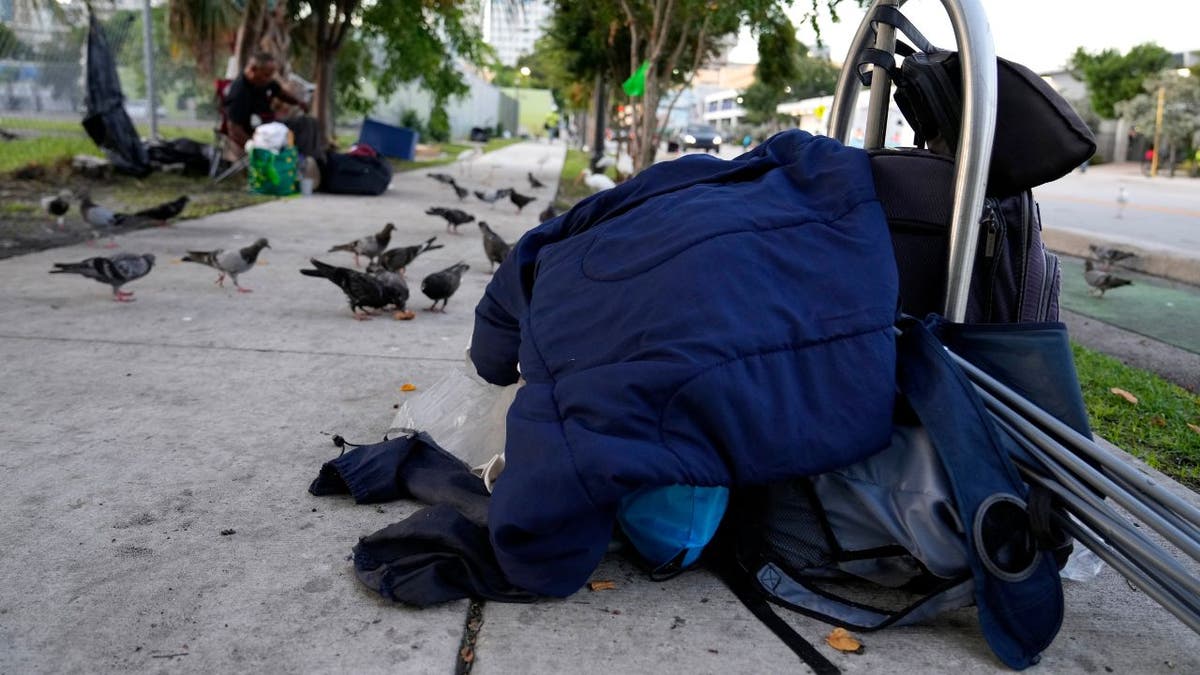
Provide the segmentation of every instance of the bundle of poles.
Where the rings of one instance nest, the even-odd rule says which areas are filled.
[[[1114,504],[1155,532],[1190,561],[1193,570],[1200,561],[1200,510],[1107,450],[1032,403],[963,358],[950,352],[951,356],[966,373],[998,426],[1028,453],[1028,458],[1015,458],[1022,476],[1032,486],[1049,491],[1059,507],[1052,511],[1054,524],[1094,553],[1193,630],[1200,633],[1200,579],[1188,569],[1188,564],[1155,542],[1129,518],[1117,511]]]
[[[1193,630],[1200,633],[1200,580],[1192,571],[1200,568],[1200,510],[1080,433],[951,351],[951,355],[966,373],[999,427],[1026,451],[1024,457],[1014,457],[1027,484],[1048,491],[1053,497],[1052,523],[1087,548]],[[952,25],[963,66],[963,116],[956,163],[944,316],[954,322],[964,321],[975,251],[996,122],[997,79],[994,47],[987,20],[979,0],[941,0]],[[873,18],[880,6],[900,7],[905,0],[874,0],[854,37],[837,85],[829,115],[829,135],[846,144],[859,90],[856,64],[865,48],[895,53],[895,30],[883,22],[874,26]],[[884,69],[875,69],[871,82],[863,148],[882,148],[891,94],[891,80]],[[1151,539],[1132,519],[1138,520],[1177,550],[1175,555]]]

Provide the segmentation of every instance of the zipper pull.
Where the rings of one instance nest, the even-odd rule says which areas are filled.
[[[985,215],[981,224],[987,226],[987,237],[985,241],[985,249],[984,254],[986,258],[994,257],[997,231],[997,222],[993,211],[989,208]]]

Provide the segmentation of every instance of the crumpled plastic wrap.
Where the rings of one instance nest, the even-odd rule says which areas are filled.
[[[272,122],[259,125],[254,131],[253,138],[247,142],[247,152],[255,148],[278,152],[283,148],[291,145],[291,130],[285,125],[278,122]]]
[[[506,387],[489,384],[477,375],[468,357],[467,361],[455,367],[439,380],[410,394],[401,405],[388,432],[390,438],[409,430],[426,431],[441,447],[476,469],[490,489],[491,482],[503,467],[507,412],[522,382]]]

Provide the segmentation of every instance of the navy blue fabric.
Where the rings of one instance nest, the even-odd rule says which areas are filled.
[[[471,357],[481,377],[500,385],[526,379],[507,416],[506,468],[493,493],[488,526],[499,563],[512,583],[543,595],[565,596],[580,588],[605,551],[620,498],[642,487],[681,484],[700,486],[762,484],[848,465],[885,447],[890,439],[895,383],[894,321],[898,290],[894,254],[865,153],[826,138],[789,130],[732,161],[693,155],[651,166],[630,181],[596,195],[526,234],[499,268],[477,308]]]
[[[316,479],[310,484],[309,492],[315,496],[351,494],[358,504],[382,503],[411,497],[428,504],[447,504],[456,508],[469,520],[482,526],[486,524],[489,494],[480,478],[474,475],[462,461],[445,451],[425,431],[409,436],[402,436],[374,444],[358,446],[323,465]]]
[[[898,341],[899,386],[928,431],[953,487],[958,514],[966,532],[968,558],[972,569],[979,620],[988,645],[1002,662],[1018,671],[1036,663],[1041,652],[1050,645],[1060,628],[1064,610],[1064,600],[1056,563],[1052,557],[1037,551],[1029,570],[1006,577],[984,566],[978,516],[994,495],[1005,494],[1024,500],[1028,492],[1010,458],[1012,441],[998,432],[985,408],[962,371],[950,359],[942,345],[924,324],[912,320],[904,322],[904,332]],[[1032,526],[1027,522],[1005,522],[1007,534],[1033,540]]]

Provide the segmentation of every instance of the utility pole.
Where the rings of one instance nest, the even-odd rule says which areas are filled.
[[[1161,136],[1165,104],[1165,87],[1159,86],[1157,93],[1157,103],[1155,127],[1150,172],[1150,177],[1155,177],[1157,173],[1161,151]]]
[[[157,101],[154,72],[153,39],[153,28],[151,4],[150,0],[143,0],[143,40],[144,64],[149,114],[150,135],[151,139],[158,139]]]

